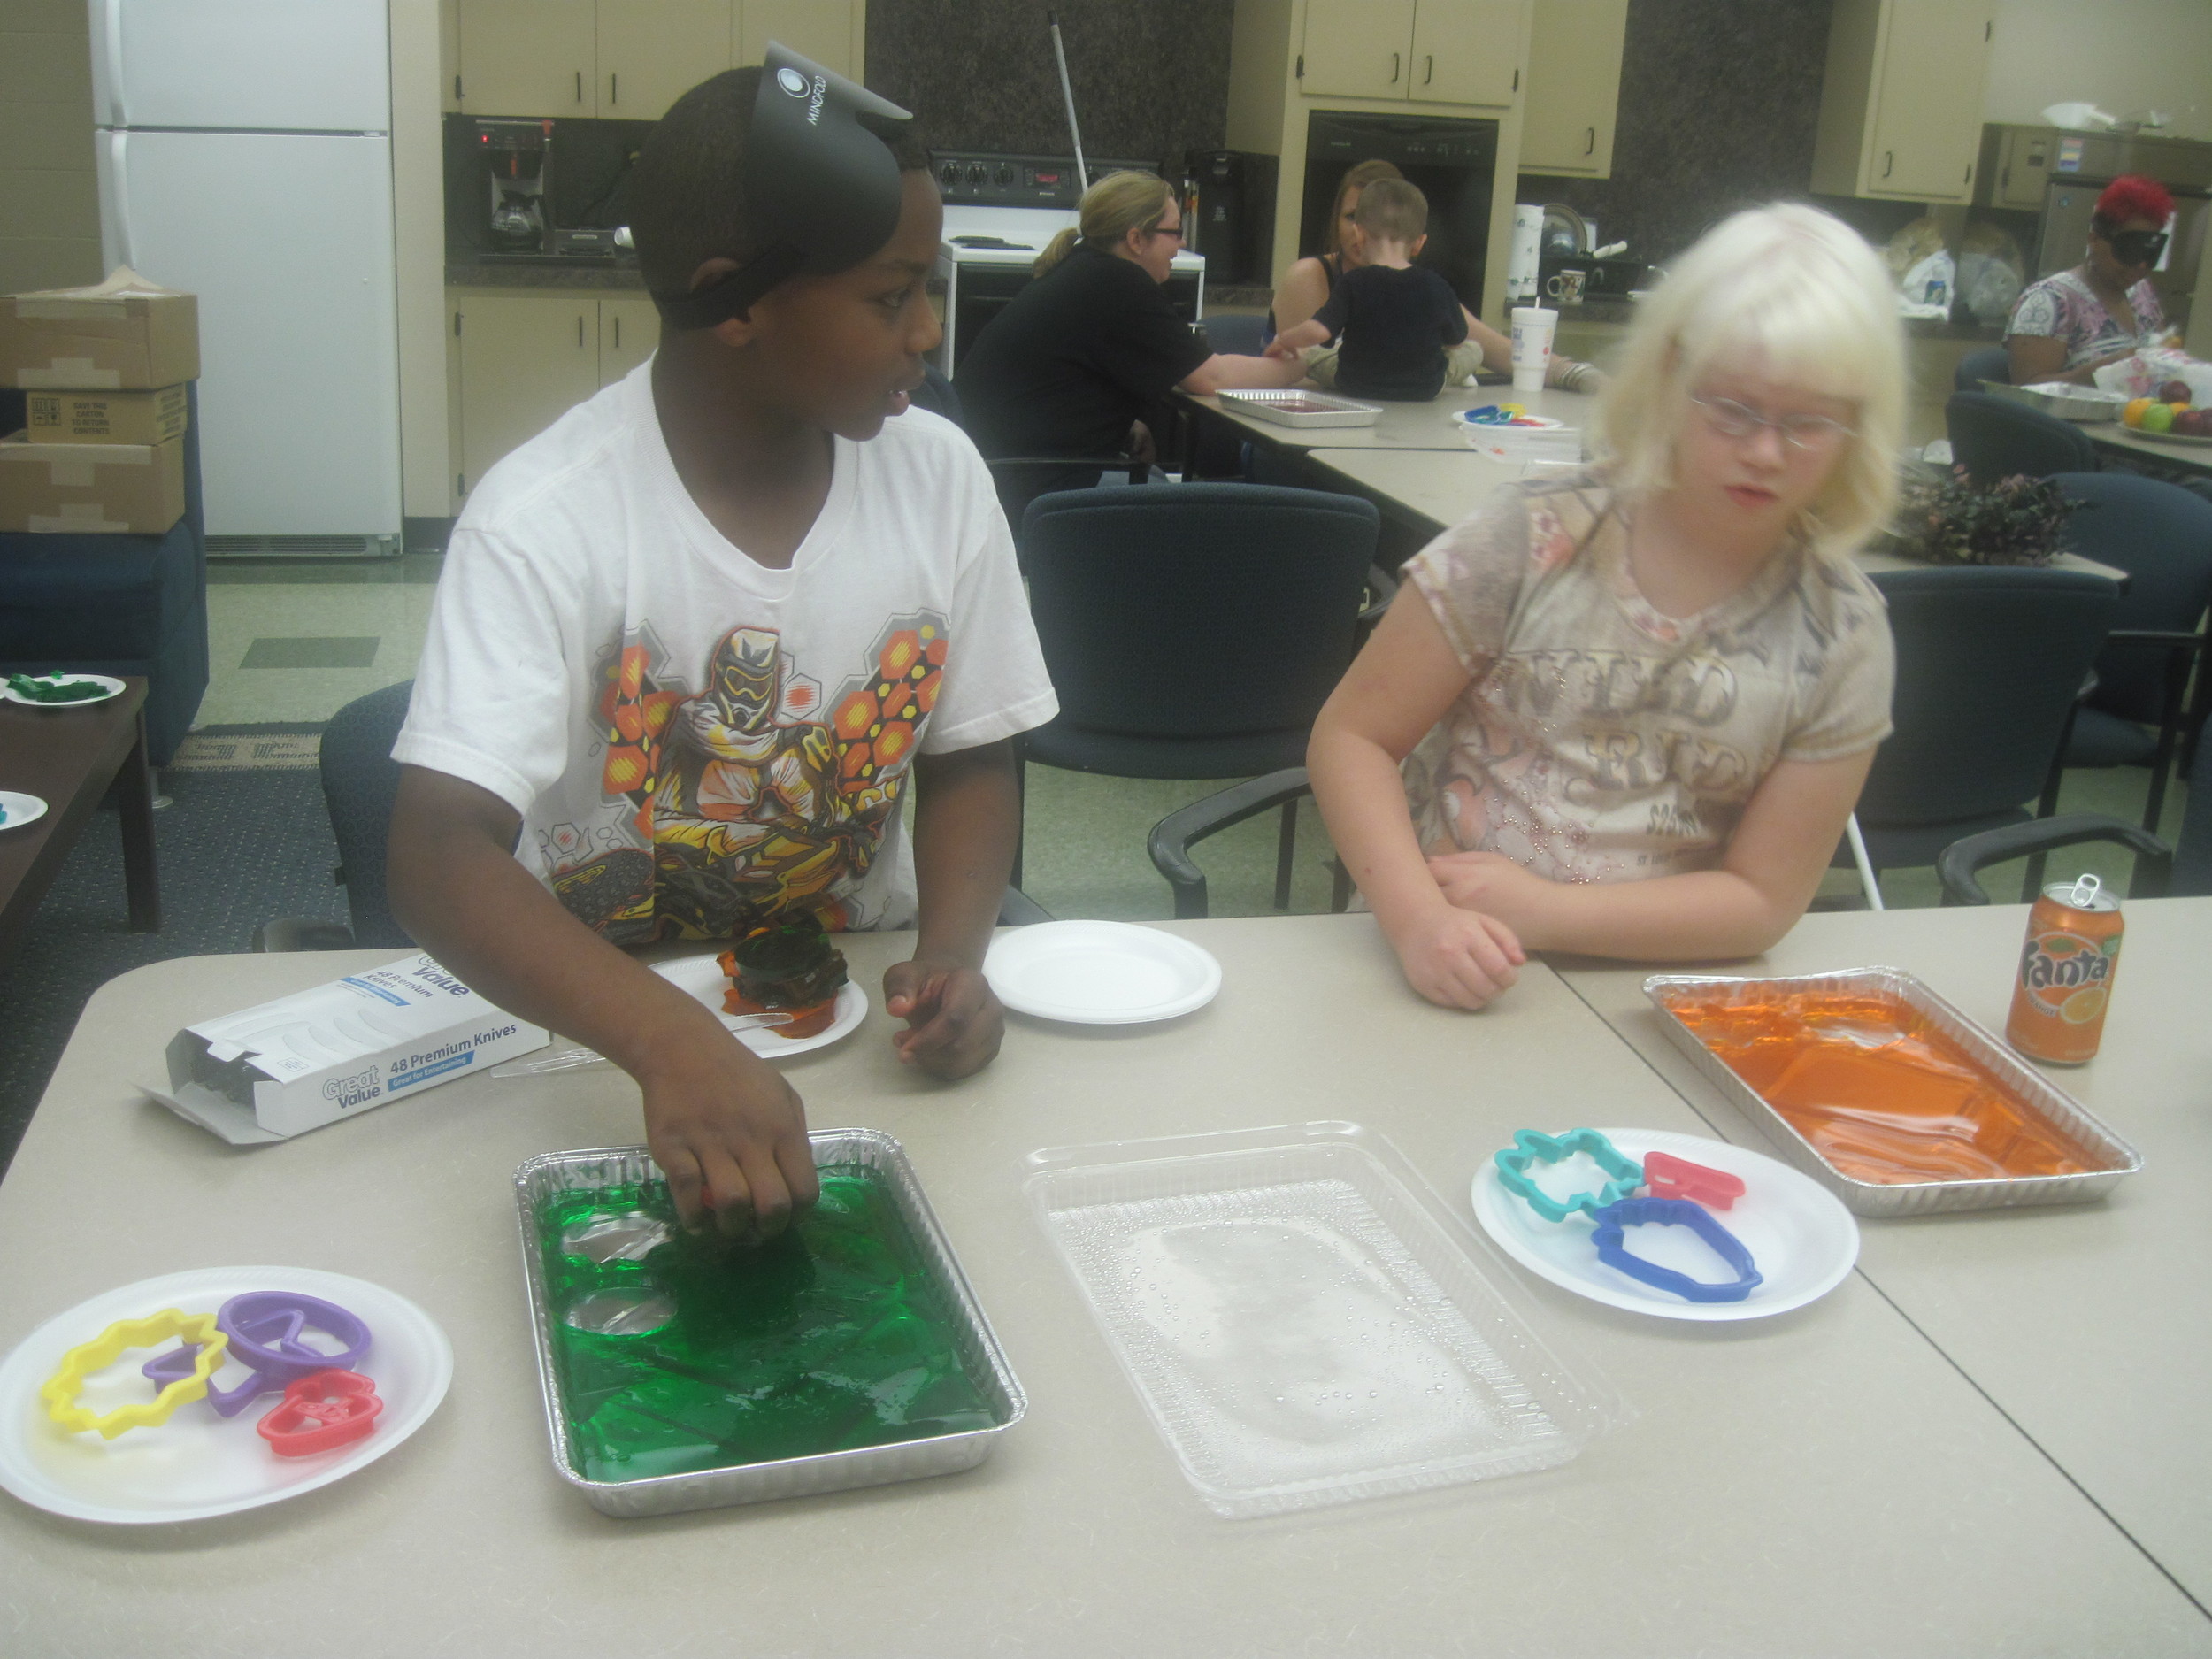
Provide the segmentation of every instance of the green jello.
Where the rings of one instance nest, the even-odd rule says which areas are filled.
[[[663,1182],[557,1194],[541,1203],[535,1220],[549,1296],[561,1395],[577,1464],[590,1480],[617,1482],[843,1450],[985,1428],[993,1417],[954,1346],[949,1298],[925,1265],[882,1178],[864,1164],[823,1165],[820,1201],[773,1244],[723,1254],[703,1248],[681,1232]],[[564,1248],[564,1235],[580,1224],[640,1212],[669,1225],[671,1238],[637,1260],[594,1261]],[[649,1312],[654,1298],[674,1302],[675,1317],[641,1335],[597,1334],[568,1323],[611,1306],[607,1292],[625,1293]]]

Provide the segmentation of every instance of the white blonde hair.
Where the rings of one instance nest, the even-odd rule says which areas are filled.
[[[1719,368],[1747,372],[1854,404],[1851,437],[1810,511],[1807,534],[1816,554],[1844,558],[1889,523],[1898,492],[1896,454],[1902,437],[1907,391],[1904,342],[1894,296],[1882,260],[1859,235],[1832,216],[1806,204],[1785,203],[1740,211],[1709,232],[1675,262],[1657,292],[1640,304],[1596,414],[1594,447],[1624,491],[1632,495],[1672,488],[1676,436],[1691,412],[1688,398],[1702,377]]]

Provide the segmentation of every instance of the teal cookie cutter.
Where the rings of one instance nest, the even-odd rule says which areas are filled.
[[[1516,1132],[1514,1147],[1498,1151],[1494,1156],[1501,1186],[1523,1199],[1542,1218],[1557,1224],[1578,1210],[1591,1214],[1630,1197],[1643,1182],[1642,1166],[1619,1151],[1603,1133],[1589,1128],[1578,1128],[1555,1137],[1528,1129]],[[1563,1201],[1553,1199],[1537,1186],[1526,1171],[1532,1162],[1557,1164],[1578,1153],[1587,1154],[1611,1178],[1596,1192],[1578,1193]]]

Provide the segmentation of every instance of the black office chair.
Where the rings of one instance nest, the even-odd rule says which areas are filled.
[[[1267,773],[1302,765],[1310,724],[1352,658],[1360,627],[1386,604],[1394,587],[1372,564],[1379,518],[1371,502],[1337,494],[1230,483],[1209,483],[1148,489],[1071,491],[1042,496],[1030,506],[1022,533],[1033,617],[1061,707],[1057,718],[1018,740],[1025,762],[1116,777],[1202,780]],[[1275,902],[1286,909],[1297,811],[1295,795],[1285,799]]]
[[[2009,476],[2043,477],[2056,473],[2097,471],[2097,455],[2089,439],[2075,425],[1992,392],[1967,390],[1955,392],[1946,403],[1946,419],[1955,465],[1963,467],[1976,483],[1986,486]]]
[[[2120,599],[2116,583],[2093,573],[2040,568],[1965,566],[1879,572],[1872,578],[1886,600],[1897,663],[1892,734],[1878,749],[1855,815],[1874,870],[1933,865],[1944,848],[1964,836],[2027,821],[2055,756],[2078,690],[2110,626]],[[1838,848],[1836,865],[1852,863],[1847,846]]]
[[[1190,855],[1193,846],[1218,832],[1274,808],[1293,803],[1311,792],[1307,772],[1301,765],[1240,782],[1169,814],[1155,825],[1148,838],[1148,852],[1155,867],[1170,883],[1176,919],[1204,919],[1209,914],[1208,879]],[[1353,883],[1340,860],[1332,860],[1333,880],[1331,909],[1339,913],[1348,909]],[[1279,871],[1279,908],[1287,908],[1281,894]]]
[[[2037,816],[2047,817],[2055,810],[2062,769],[2147,765],[2152,771],[2142,828],[2156,833],[2169,772],[2184,733],[2194,724],[2185,718],[2184,700],[2192,669],[2202,657],[2206,610],[2212,602],[2212,502],[2170,484],[2129,472],[2059,473],[2054,480],[2070,500],[2083,503],[2062,534],[2066,549],[2128,572],[2109,634],[2075,710],[2059,766],[2054,767]]]
[[[952,381],[934,365],[925,362],[923,368],[924,382],[909,395],[914,406],[926,409],[964,427],[964,411]]]
[[[373,692],[341,709],[326,727],[320,747],[320,772],[327,808],[341,860],[334,879],[346,888],[350,926],[300,917],[274,918],[256,927],[251,949],[266,952],[361,948],[410,949],[418,948],[391,913],[386,871],[389,827],[402,769],[390,755],[411,704],[412,680]],[[1010,885],[1001,901],[1000,925],[1015,926],[1052,919],[1048,913]]]
[[[2010,362],[2008,350],[2001,345],[1977,349],[1963,355],[1955,368],[1955,390],[1962,392],[1981,392],[1985,380],[2010,384]]]

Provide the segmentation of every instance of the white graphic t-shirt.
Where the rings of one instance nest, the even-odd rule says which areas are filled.
[[[832,482],[818,518],[787,570],[765,569],[726,541],[699,511],[674,471],[653,406],[649,362],[488,470],[453,533],[396,760],[465,778],[507,801],[524,818],[516,854],[580,918],[616,942],[727,938],[741,919],[811,909],[834,930],[905,925],[915,914],[914,879],[898,810],[914,756],[989,743],[1046,722],[1057,711],[989,472],[964,434],[933,414],[910,409],[864,444],[836,439]]]
[[[1611,882],[1717,867],[1746,803],[1777,762],[1832,760],[1875,747],[1888,733],[1894,652],[1882,597],[1863,574],[1794,546],[1771,557],[1743,589],[1692,618],[1669,618],[1643,598],[1632,577],[1622,513],[1601,473],[1590,472],[1505,487],[1475,515],[1440,537],[1404,567],[1472,681],[1402,768],[1416,832],[1426,855],[1476,850],[1500,852],[1552,881]]]

